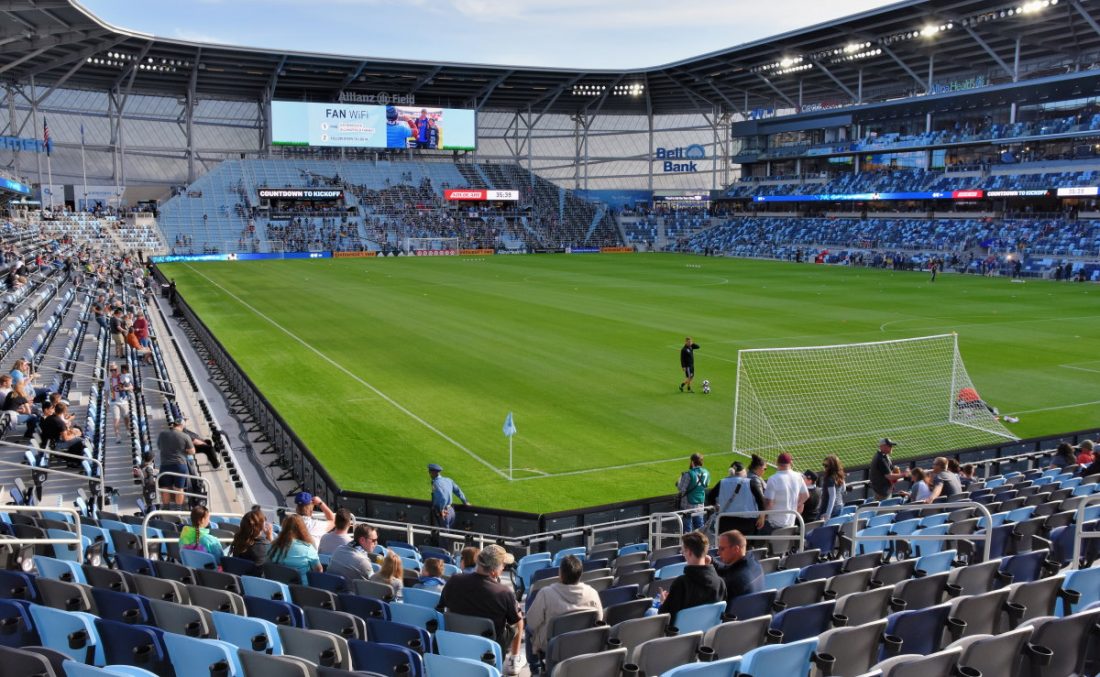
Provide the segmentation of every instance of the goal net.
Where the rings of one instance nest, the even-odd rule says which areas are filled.
[[[901,459],[1015,439],[979,397],[961,359],[955,334],[890,341],[815,347],[739,350],[732,444],[734,453],[762,455],[770,463],[779,451],[789,451],[803,468],[815,468],[823,456],[834,453],[847,465],[865,464],[883,436],[898,442],[895,457]]]
[[[461,249],[460,239],[456,237],[443,237],[413,238],[405,238],[405,248],[407,251],[420,252],[433,252],[455,254]]]

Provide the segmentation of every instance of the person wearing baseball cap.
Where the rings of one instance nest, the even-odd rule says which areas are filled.
[[[504,675],[517,675],[526,662],[521,647],[524,623],[514,592],[499,581],[506,566],[514,563],[514,556],[499,545],[491,544],[480,550],[476,558],[476,569],[473,573],[454,574],[447,582],[440,594],[437,610],[484,618],[493,621],[497,642],[511,653],[504,662]]]
[[[452,503],[452,496],[456,496],[462,501],[463,505],[469,505],[467,499],[460,488],[452,479],[442,476],[443,467],[431,462],[427,467],[431,480],[431,499],[432,503],[430,516],[432,524],[448,529],[452,528],[455,518],[455,513]]]
[[[880,501],[889,497],[895,484],[903,475],[899,472],[895,472],[893,464],[890,459],[890,454],[897,443],[889,438],[884,436],[879,442],[879,450],[875,455],[869,467],[869,480],[876,499]]]
[[[307,528],[315,543],[320,541],[321,537],[333,528],[335,521],[335,514],[324,502],[320,497],[314,495],[304,491],[297,494],[294,499],[296,513],[301,516]],[[324,515],[324,520],[314,517],[314,510],[319,507]]]
[[[764,529],[765,533],[770,533],[776,529],[792,526],[796,523],[795,512],[801,513],[809,495],[803,477],[792,469],[793,459],[789,453],[783,452],[777,456],[777,470],[768,480],[765,487],[765,510],[785,510],[794,512],[767,514]]]

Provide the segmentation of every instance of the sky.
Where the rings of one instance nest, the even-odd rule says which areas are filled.
[[[565,68],[628,69],[662,65],[890,4],[879,0],[709,0],[693,3],[671,0],[339,0],[77,0],[94,14],[114,25],[162,37],[245,46],[381,58]]]

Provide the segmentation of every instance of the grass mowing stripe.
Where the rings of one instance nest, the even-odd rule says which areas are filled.
[[[981,395],[1004,411],[1029,412],[1009,428],[1022,437],[1086,428],[1100,423],[1100,384],[1093,373],[1058,365],[1095,366],[1099,330],[1095,286],[944,275],[932,286],[923,274],[770,262],[660,255],[491,257],[472,264],[457,257],[194,264],[162,266],[187,301],[344,489],[425,498],[429,487],[423,463],[441,462],[475,504],[542,512],[670,493],[691,452],[705,453],[713,477],[722,476],[729,459],[736,356],[739,349],[854,343],[959,331],[961,352]],[[401,412],[199,276],[199,271],[352,373],[370,375],[369,383],[443,430],[498,469],[508,466],[508,446],[500,427],[507,411],[516,412],[515,476],[523,481],[508,481]],[[678,348],[688,333],[704,347],[697,355],[697,380],[710,379],[713,394],[679,394]],[[817,458],[832,451],[827,441],[797,448],[796,458]],[[889,395],[903,395],[904,375],[887,374],[882,383],[895,388]],[[844,461],[851,464],[867,463],[872,445]],[[902,412],[880,423],[887,428],[908,425]],[[906,320],[881,331],[883,322]]]
[[[370,390],[397,409],[430,430],[437,435],[463,451],[471,457],[503,477],[508,477],[503,472],[422,418],[394,400],[383,392],[343,366],[233,293],[228,290],[199,271],[193,271],[245,307],[323,359],[327,362]],[[195,270],[191,264],[186,264],[188,268]]]

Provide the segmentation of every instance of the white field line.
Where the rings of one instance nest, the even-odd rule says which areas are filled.
[[[1063,368],[1094,373],[1100,373],[1100,369],[1093,369],[1085,367],[1077,366],[1073,364],[1062,364],[1058,366]],[[1088,362],[1085,364],[1091,364],[1096,362]]]
[[[557,473],[550,473],[535,477],[530,477],[516,478],[512,481],[521,481],[579,475],[644,466],[673,462],[683,462],[683,455],[677,457],[657,460],[646,461],[595,468],[591,468]],[[706,454],[709,457],[729,455],[734,452],[718,452]]]
[[[506,480],[508,475],[478,455],[390,397],[374,386],[352,372],[268,316],[199,271],[194,269],[191,264],[184,264],[190,269],[242,305],[311,351],[334,367],[365,387],[398,410],[408,416],[485,466]]]
[[[1042,412],[1068,409],[1100,404],[1100,400],[1094,400],[1085,402],[1041,408],[1011,412],[1006,415],[1016,416],[1022,414],[1038,413]]]

